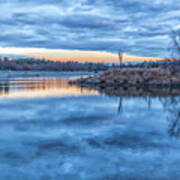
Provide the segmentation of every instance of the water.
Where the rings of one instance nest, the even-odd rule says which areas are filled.
[[[14,78],[12,79],[2,79],[0,85],[0,133],[0,179],[15,179],[22,180],[27,179],[40,180],[56,179],[69,180],[137,180],[152,180],[180,179],[180,142],[179,137],[180,125],[179,121],[180,115],[180,96],[169,97],[111,97],[104,94],[100,94],[95,90],[90,90],[68,85],[67,78]]]

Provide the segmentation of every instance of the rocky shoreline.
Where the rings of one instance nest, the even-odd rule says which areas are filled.
[[[72,80],[68,83],[73,84],[75,84],[82,87],[86,87],[92,89],[96,89],[101,93],[105,93],[110,95],[123,96],[138,96],[142,95],[144,96],[151,95],[155,96],[155,95],[159,96],[176,95],[180,95],[180,72],[178,71],[173,71],[169,68],[121,68],[111,69],[107,71],[103,72],[102,72],[94,76],[90,76],[85,78],[81,78],[74,80]]]

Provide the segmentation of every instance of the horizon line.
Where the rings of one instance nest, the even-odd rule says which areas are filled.
[[[59,61],[68,62],[66,61],[81,62],[119,62],[118,53],[119,52],[115,53],[103,51],[94,51],[76,50],[72,50],[56,49],[36,48],[29,48],[11,47],[0,47],[0,55],[9,55],[22,56],[31,57],[35,58],[48,60],[53,61]],[[127,62],[146,61],[160,61],[168,59],[169,58],[152,57],[142,56],[130,55],[125,53],[121,53],[123,54],[123,62]]]

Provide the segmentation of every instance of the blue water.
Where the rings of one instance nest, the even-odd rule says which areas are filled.
[[[34,180],[38,179],[47,180],[55,179],[70,180],[155,180],[176,180],[180,179],[180,144],[179,133],[180,125],[179,121],[180,115],[180,97],[158,97],[154,98],[150,97],[146,98],[142,97],[109,97],[103,94],[78,88],[71,89],[67,84],[63,85],[64,81],[60,80],[53,84],[43,78],[43,82],[36,79],[25,79],[15,80],[1,83],[0,96],[0,179]],[[59,90],[55,93],[50,90],[55,89]],[[48,92],[43,95],[43,89]],[[122,107],[118,108],[121,100]]]

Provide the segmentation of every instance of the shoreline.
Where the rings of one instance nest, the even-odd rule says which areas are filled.
[[[159,88],[159,87],[154,86],[152,87],[138,87],[134,86],[128,87],[117,87],[119,88],[111,87],[105,87],[101,88],[97,87],[84,86],[80,86],[78,87],[85,88],[92,90],[96,90],[101,94],[105,94],[109,96],[122,97],[149,97],[147,96],[156,97],[166,97],[170,96],[171,97],[176,96],[180,96],[180,86],[178,87],[167,87],[169,86]]]
[[[99,75],[90,76],[69,81],[69,84],[81,86],[79,87],[86,87],[86,88],[98,90],[100,93],[104,93],[113,96],[113,95],[118,96],[126,96],[151,95],[155,96],[156,95],[161,96],[161,95],[165,96],[172,95],[180,95],[180,72],[178,71],[174,72],[170,70],[170,68],[118,68],[114,69],[111,69],[107,71],[97,74]]]

